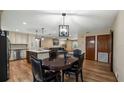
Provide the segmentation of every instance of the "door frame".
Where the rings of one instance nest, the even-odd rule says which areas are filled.
[[[110,67],[112,73],[113,71],[113,56],[114,50],[113,49],[114,45],[113,47],[114,43],[113,40],[114,42],[114,31],[112,30],[110,30],[111,38],[111,64],[110,62],[111,69]]]

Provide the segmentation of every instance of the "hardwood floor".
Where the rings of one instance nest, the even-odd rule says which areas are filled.
[[[110,71],[110,65],[106,63],[99,62],[87,60],[85,60],[84,63],[83,73],[84,75],[84,81],[91,82],[95,82],[93,81],[98,82],[116,82],[116,79],[114,73]]]
[[[27,63],[27,61],[25,60],[19,60],[17,61],[11,61],[10,64],[10,79],[7,81],[14,82],[28,82],[32,81],[32,77],[31,64]]]
[[[84,62],[83,71],[84,81],[87,82],[115,82],[116,80],[116,79],[113,72],[110,72],[110,68],[109,64],[97,62],[95,61],[85,60]],[[10,80],[9,78],[8,82],[32,82],[33,79],[32,76],[31,64],[27,63],[27,61],[25,60],[17,60],[19,61],[14,61],[10,62]],[[75,77],[71,76],[72,77],[65,77],[65,81],[68,82],[75,82]],[[81,81],[80,78],[79,81]]]

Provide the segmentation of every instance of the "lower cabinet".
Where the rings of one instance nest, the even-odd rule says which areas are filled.
[[[16,60],[16,51],[15,50],[11,50],[10,59],[8,60]]]
[[[11,50],[11,55],[9,60],[19,60],[27,58],[26,57],[26,50],[22,49],[16,49],[14,50],[15,49]]]
[[[30,59],[31,55],[39,59],[43,59],[41,60],[48,58],[49,58],[49,52],[37,52],[27,51],[26,54],[27,52],[26,56],[28,57],[26,57],[28,62],[30,63]]]
[[[21,58],[26,58],[26,50],[21,50],[20,54]]]
[[[42,54],[37,54],[37,58],[39,59],[43,59],[41,60],[48,58],[49,58],[49,53],[40,53]]]

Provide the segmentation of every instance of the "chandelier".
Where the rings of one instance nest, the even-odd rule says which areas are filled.
[[[68,37],[69,35],[69,25],[65,25],[65,19],[66,13],[62,13],[62,25],[59,25],[59,37]]]

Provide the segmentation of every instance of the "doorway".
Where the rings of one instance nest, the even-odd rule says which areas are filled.
[[[86,39],[86,59],[91,60],[95,60],[95,36],[87,36]]]

